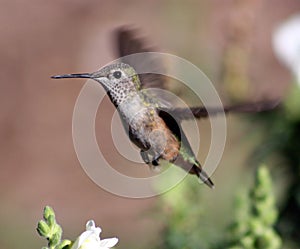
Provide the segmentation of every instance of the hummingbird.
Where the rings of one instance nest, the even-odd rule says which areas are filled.
[[[128,55],[145,52],[151,52],[152,48],[147,48],[143,39],[137,37],[134,30],[122,27],[116,30],[115,34],[115,38],[117,45],[118,56],[121,57],[121,62],[108,65],[95,72],[89,73],[65,74],[52,76],[53,79],[74,78],[85,78],[94,80],[99,83],[105,90],[114,106],[116,107],[125,129],[128,133],[130,139],[140,150],[141,157],[145,163],[154,168],[160,165],[163,160],[180,167],[189,173],[197,176],[203,182],[211,188],[214,188],[214,184],[197,159],[185,134],[181,125],[181,121],[191,119],[194,117],[198,119],[208,117],[208,113],[214,115],[223,112],[258,112],[273,109],[278,103],[278,101],[264,101],[253,103],[247,103],[219,108],[193,107],[189,108],[171,107],[154,97],[148,94],[144,89],[151,88],[166,88],[166,77],[160,74],[138,74],[135,69],[132,60],[125,57]],[[159,62],[150,62],[152,65],[160,67],[163,65]]]

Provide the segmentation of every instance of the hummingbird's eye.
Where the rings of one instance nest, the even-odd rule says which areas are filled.
[[[114,78],[119,79],[120,79],[122,75],[121,71],[115,71],[113,74]]]

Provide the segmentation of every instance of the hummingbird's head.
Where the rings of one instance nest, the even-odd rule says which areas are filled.
[[[117,64],[112,64],[104,67],[97,71],[93,73],[72,74],[58,75],[50,77],[55,79],[68,78],[87,78],[92,79],[100,83],[105,89],[114,103],[118,105],[119,103],[132,93],[134,93],[140,89],[140,81],[138,76],[134,68],[124,63],[115,63]]]

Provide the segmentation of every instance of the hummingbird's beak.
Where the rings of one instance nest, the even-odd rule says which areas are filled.
[[[92,74],[90,73],[83,73],[79,74],[73,74],[57,75],[51,76],[51,78],[55,79],[70,78],[92,78]]]

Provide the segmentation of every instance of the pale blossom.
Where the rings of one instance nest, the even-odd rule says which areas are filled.
[[[93,220],[89,220],[86,224],[86,231],[81,234],[74,243],[71,248],[72,249],[107,249],[111,248],[117,244],[118,242],[118,238],[116,238],[100,239],[101,228],[95,226],[95,222]]]
[[[291,17],[287,20],[282,23],[275,31],[273,37],[273,45],[274,51],[279,60],[287,66],[292,72],[296,78],[298,84],[300,85],[300,13]]]

